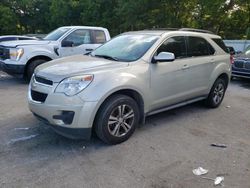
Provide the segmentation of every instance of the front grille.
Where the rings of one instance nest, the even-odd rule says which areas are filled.
[[[235,61],[234,64],[235,67],[238,68],[243,68],[244,64],[244,61]]]
[[[249,69],[250,71],[250,61],[246,61],[248,62],[245,62],[245,69]]]
[[[47,98],[47,94],[39,92],[32,90],[31,89],[31,94],[32,100],[39,102],[45,102],[46,98]]]
[[[53,81],[40,77],[35,75],[35,79],[37,83],[38,82],[46,85],[51,85],[52,86],[53,85]]]
[[[10,58],[10,54],[9,49],[3,48],[5,47],[0,46],[0,59],[5,60],[5,59],[9,59]]]

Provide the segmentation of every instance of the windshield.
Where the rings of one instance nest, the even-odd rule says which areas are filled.
[[[250,57],[250,46],[249,46],[244,50],[243,54]]]
[[[68,31],[71,29],[69,28],[59,28],[55,30],[50,33],[45,37],[42,39],[47,40],[55,41],[57,40],[62,36]]]
[[[94,56],[115,60],[120,61],[124,61],[128,62],[137,60],[143,56],[147,51],[156,41],[159,37],[157,36],[148,35],[132,34],[129,34],[125,35],[121,35],[111,40],[95,50],[90,54]]]

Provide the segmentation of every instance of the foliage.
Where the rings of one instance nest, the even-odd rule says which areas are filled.
[[[120,0],[1,0],[0,5],[0,34],[27,33],[46,33],[58,27],[68,25],[85,25],[106,27],[110,30],[112,35],[127,31],[154,28],[171,28],[190,27],[210,30],[222,36],[227,39],[244,39],[250,36],[246,31],[250,26],[250,1],[244,0],[188,0],[190,1],[182,0],[126,0],[128,1]]]

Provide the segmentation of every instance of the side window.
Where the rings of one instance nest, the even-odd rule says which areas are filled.
[[[187,50],[188,57],[204,56],[213,55],[215,52],[214,48],[207,42],[204,38],[198,37],[189,36],[187,42],[188,40],[188,52]]]
[[[90,31],[88,30],[78,29],[80,30],[76,30],[67,36],[64,40],[64,41],[68,41],[73,42],[73,46],[78,46],[84,44],[90,44],[91,42]]]
[[[22,37],[19,37],[18,40],[35,40],[31,38]]]
[[[94,43],[98,44],[102,44],[106,42],[106,37],[104,31],[100,30],[94,30],[93,33]]]
[[[161,52],[169,52],[174,53],[176,59],[185,58],[186,56],[186,46],[185,37],[181,36],[177,36],[168,39],[158,48],[157,53],[158,55]]]
[[[6,41],[10,41],[17,40],[17,38],[15,37],[7,37],[0,39],[1,42]]]

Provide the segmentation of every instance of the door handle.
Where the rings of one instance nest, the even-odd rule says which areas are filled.
[[[93,49],[84,49],[87,51],[93,51]]]
[[[190,68],[186,63],[184,66],[183,64],[182,70],[185,70]]]

